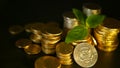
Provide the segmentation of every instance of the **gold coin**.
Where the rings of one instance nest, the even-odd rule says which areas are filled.
[[[94,46],[88,43],[81,43],[77,45],[74,50],[73,55],[75,62],[82,67],[86,67],[84,68],[89,67],[93,67],[91,66],[95,65],[96,61],[97,63],[98,55],[97,51]]]
[[[61,42],[57,44],[56,48],[56,52],[62,55],[63,55],[67,56],[72,54],[73,50],[73,46],[70,44],[66,44],[65,42]]]
[[[32,32],[35,34],[41,34],[42,33],[42,29],[43,29],[45,25],[42,23],[34,23],[32,27],[31,28]]]
[[[50,49],[46,48],[45,49],[42,45],[42,49],[43,53],[48,54],[54,54],[55,52],[55,48],[48,48]]]
[[[32,32],[31,26],[32,28],[33,24],[34,23],[28,23],[30,24],[26,24],[25,27],[24,27],[26,32]]]
[[[18,40],[17,40],[15,44],[18,48],[25,48],[25,47],[30,45],[31,43],[32,45],[32,41],[28,39],[23,38]]]
[[[34,43],[41,43],[42,37],[41,35],[33,34],[32,35],[31,33],[30,38]]]
[[[46,44],[43,42],[41,42],[41,45],[45,48],[52,49],[50,48],[55,48],[56,46],[56,44]]]
[[[64,61],[60,59],[60,63],[63,65],[71,65],[73,63],[72,60],[72,59],[65,61]]]
[[[56,36],[63,34],[62,33],[62,29],[61,29],[58,27],[52,27],[48,26],[50,27],[45,28],[45,32],[47,35]]]
[[[24,50],[27,54],[32,55],[32,54],[36,54],[40,53],[41,49],[40,45],[36,44],[33,44],[29,45],[29,46],[24,48]]]
[[[51,40],[50,40],[43,38],[42,41],[43,42],[46,44],[55,44],[61,40],[61,38],[57,39],[53,40],[55,39]]]
[[[24,31],[23,27],[19,25],[13,25],[9,27],[9,32],[13,35],[19,34],[20,33]]]
[[[41,56],[43,57],[39,57],[38,60],[37,58],[34,64],[35,66],[35,68],[61,68],[61,65],[58,58],[51,56]]]

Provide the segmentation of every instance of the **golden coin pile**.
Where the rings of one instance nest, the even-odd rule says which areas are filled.
[[[94,29],[94,36],[98,43],[98,48],[104,51],[114,51],[117,47],[119,43],[118,39],[118,35],[120,26],[120,22],[117,20],[113,18],[107,18],[102,22],[104,23],[98,26],[98,27]]]
[[[17,40],[15,44],[18,48],[23,48],[25,52],[26,53],[30,55],[35,54],[37,54],[41,52],[41,48],[40,45],[32,43],[33,42],[29,39],[24,38]]]
[[[62,30],[58,27],[56,23],[54,23],[50,22],[52,23],[47,23],[45,27],[42,32],[42,38],[43,36],[41,43],[42,47],[42,51],[46,54],[54,54],[55,52],[56,45],[61,39]]]
[[[51,56],[41,56],[43,57],[39,57],[38,60],[37,58],[34,64],[35,68],[61,68],[61,65],[58,58]]]
[[[30,39],[35,43],[40,43],[42,38],[41,33],[42,28],[43,30],[44,24],[43,23],[39,23],[35,22],[37,23],[32,23],[25,25],[25,31],[27,32],[31,32],[33,34],[30,35]]]
[[[74,62],[72,60],[73,46],[70,44],[66,44],[65,42],[61,42],[57,44],[56,49],[56,54],[59,59],[60,59],[60,63],[63,65],[70,65]]]

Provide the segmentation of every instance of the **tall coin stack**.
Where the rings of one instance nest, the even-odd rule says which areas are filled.
[[[57,44],[56,49],[56,54],[59,59],[60,59],[60,63],[63,65],[71,65],[73,63],[72,58],[72,56],[71,56],[73,52],[73,46],[70,44],[66,44],[65,42],[61,42]]]
[[[94,30],[94,36],[98,43],[98,48],[104,51],[108,51],[109,52],[110,51],[114,51],[117,47],[119,43],[118,39],[118,35],[120,26],[120,22],[117,20],[113,18],[106,18],[103,22],[103,24],[102,24],[96,28]]]
[[[62,30],[58,27],[56,23],[50,22],[48,22],[44,28],[42,32],[42,38],[43,36],[42,40],[41,45],[42,43],[42,51],[46,54],[54,54],[55,52],[56,45],[61,39]]]

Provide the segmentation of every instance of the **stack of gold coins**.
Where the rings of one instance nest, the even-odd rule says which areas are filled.
[[[94,29],[94,36],[98,43],[98,48],[104,51],[114,51],[117,47],[119,43],[118,39],[118,35],[120,26],[120,21],[116,20],[118,19],[111,18],[107,18],[102,22],[104,23],[98,26],[98,27]]]
[[[61,42],[57,44],[56,49],[56,54],[59,59],[60,59],[60,63],[63,65],[70,65],[74,62],[72,60],[73,46],[70,44],[66,44],[65,42]]]
[[[34,64],[35,68],[61,68],[61,65],[58,58],[51,56],[41,56],[43,57],[38,57],[40,58],[36,59]]]
[[[44,25],[43,23],[31,23],[26,25],[25,24],[25,28],[26,32],[31,32],[33,34],[30,35],[30,39],[35,43],[40,43],[42,38],[41,31],[43,29]]]
[[[54,24],[50,22],[51,23],[48,22],[42,32],[42,37],[43,37],[41,42],[42,46],[42,51],[46,54],[54,54],[55,52],[56,43],[58,43],[61,39],[62,30],[57,26]],[[51,25],[51,26],[50,27],[50,25]]]
[[[85,39],[81,40],[79,40],[72,42],[72,45],[76,45],[75,46],[81,43],[86,42],[87,42],[93,45],[97,45],[97,43],[93,36],[89,34]]]
[[[41,48],[40,45],[32,43],[33,42],[29,39],[24,38],[17,40],[15,44],[18,48],[23,48],[25,52],[26,53],[30,55],[35,54],[37,54],[41,52]]]
[[[99,5],[95,3],[84,3],[83,6],[83,13],[87,16],[94,15],[92,14],[97,15],[101,13],[101,9],[100,5]]]
[[[30,36],[30,39],[35,43],[41,43],[42,36],[38,34],[33,34],[33,32]]]

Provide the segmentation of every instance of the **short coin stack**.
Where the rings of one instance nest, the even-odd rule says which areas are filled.
[[[84,40],[79,40],[72,42],[72,45],[76,46],[77,45],[84,42],[87,42],[93,45],[97,45],[97,43],[93,36],[89,34]]]
[[[35,54],[37,54],[41,52],[41,48],[40,45],[32,43],[32,41],[28,39],[24,38],[17,40],[15,44],[18,48],[23,48],[25,52],[26,53],[30,55]]]
[[[58,27],[56,23],[49,22],[51,23],[48,22],[42,31],[42,38],[43,36],[41,43],[42,47],[42,51],[46,54],[54,54],[55,52],[56,45],[61,39],[62,30]]]
[[[42,39],[41,30],[43,29],[44,25],[43,23],[34,23],[32,27],[31,26],[31,31],[32,33],[30,37],[31,40],[36,43],[40,43]]]
[[[96,28],[94,30],[94,35],[98,43],[98,48],[104,51],[112,51],[116,49],[119,43],[118,40],[118,35],[120,26],[120,22],[117,20],[113,18],[106,18],[103,22],[103,24],[102,24]]]
[[[70,44],[66,44],[65,42],[61,42],[57,44],[56,49],[56,54],[59,59],[60,59],[60,63],[63,65],[71,65],[73,63],[72,58],[73,46]]]

